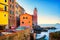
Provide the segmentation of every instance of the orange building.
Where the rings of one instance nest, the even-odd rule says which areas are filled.
[[[29,27],[27,28],[32,28],[32,15],[25,13],[26,14],[21,14],[20,17],[20,26]]]

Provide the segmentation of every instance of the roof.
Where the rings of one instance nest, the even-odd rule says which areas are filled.
[[[9,6],[7,5],[0,2],[1,5],[4,5]]]
[[[23,7],[21,6],[16,2],[16,3],[19,7],[25,11]]]
[[[22,14],[19,16],[23,15],[28,14],[26,15],[33,16],[27,13],[23,14]]]

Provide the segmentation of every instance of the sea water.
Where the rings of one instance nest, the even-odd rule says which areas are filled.
[[[53,32],[60,31],[60,24],[40,24],[41,27],[48,27],[52,26],[58,28],[56,29],[51,29],[47,31],[49,32],[42,32],[39,34],[37,34],[36,39],[37,39],[41,40],[39,38],[43,37],[45,35],[47,36],[43,39],[45,40],[49,40],[49,33]]]

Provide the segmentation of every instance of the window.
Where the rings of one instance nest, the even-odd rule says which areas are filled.
[[[10,10],[10,14],[13,14],[14,16],[14,11]]]
[[[12,7],[11,3],[10,5],[10,9]]]
[[[13,16],[14,15],[14,11],[12,11]]]
[[[6,12],[7,10],[7,6],[5,4],[4,9]]]
[[[12,3],[14,3],[14,0],[11,0]]]
[[[17,14],[18,14],[17,10],[16,13]]]
[[[10,1],[11,3],[11,0]]]
[[[10,0],[10,2],[14,3],[14,0]]]
[[[9,12],[11,15],[11,10]]]
[[[10,8],[14,8],[14,6],[12,5],[10,5]]]
[[[30,24],[30,21],[29,22]]]
[[[24,22],[21,23],[24,24]]]
[[[6,14],[3,16],[6,17]]]
[[[14,5],[12,5],[12,8],[14,8]]]
[[[22,18],[25,19],[25,17]]]
[[[16,3],[16,8],[18,8],[18,5]]]
[[[4,1],[7,2],[7,0]]]
[[[23,17],[23,19],[28,19],[28,17]]]
[[[22,14],[20,10],[19,14]]]

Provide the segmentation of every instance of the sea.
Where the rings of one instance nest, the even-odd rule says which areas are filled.
[[[41,33],[36,35],[36,39],[37,39],[41,40],[39,39],[41,38],[45,35],[46,35],[44,39],[45,40],[49,40],[49,33],[54,32],[60,31],[60,24],[40,24],[41,27],[55,27],[57,29],[51,29],[46,32],[41,32]]]

